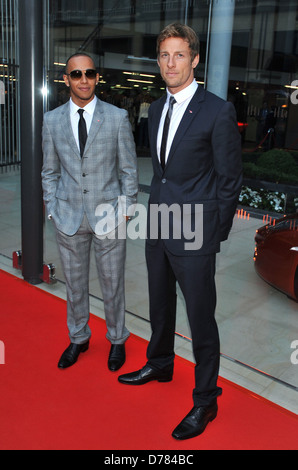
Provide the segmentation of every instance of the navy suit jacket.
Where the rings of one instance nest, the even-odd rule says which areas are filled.
[[[187,217],[191,214],[191,229],[193,234],[201,232],[202,236],[200,246],[191,242],[190,231],[184,237],[184,230],[181,224],[180,238],[173,224],[176,216],[168,218],[170,226],[169,236],[162,237],[168,250],[176,255],[197,255],[214,253],[220,251],[220,242],[227,239],[231,228],[241,188],[242,180],[241,140],[237,125],[236,114],[233,104],[218,97],[199,86],[184,114],[173,141],[164,172],[160,164],[157,153],[157,137],[159,124],[163,108],[166,100],[166,95],[151,104],[149,111],[149,136],[154,175],[152,181],[149,202],[147,243],[154,245],[156,241],[155,226],[152,230],[153,221],[155,222],[155,209],[162,204],[169,208],[172,204],[181,207],[181,221],[186,213],[185,221],[189,224]],[[196,213],[200,213],[201,217],[196,218]],[[200,229],[194,225],[201,223]],[[161,228],[159,225],[159,237]],[[165,222],[166,217],[161,220]]]

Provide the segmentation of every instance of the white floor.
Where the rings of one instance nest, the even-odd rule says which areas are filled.
[[[217,318],[221,340],[221,376],[293,412],[298,414],[298,365],[291,364],[291,342],[298,339],[298,304],[268,285],[257,276],[253,264],[254,236],[256,228],[262,225],[262,220],[251,215],[249,219],[235,217],[231,234],[228,241],[223,244],[221,253],[217,256]],[[20,171],[0,172],[0,268],[21,278],[21,271],[14,269],[12,265],[12,253],[21,249],[21,226]],[[150,339],[150,324],[148,320],[148,308],[147,277],[144,254],[144,239],[131,240],[127,238],[126,288],[127,310],[127,325],[131,332],[145,339]],[[54,263],[58,281],[54,284],[40,284],[40,288],[65,299],[65,287],[53,229],[50,222],[46,222],[44,242],[44,263]],[[179,291],[177,321],[176,354],[192,361],[191,344],[187,320],[182,297]],[[103,306],[94,263],[92,260],[90,276],[90,309],[93,314],[103,318]],[[151,177],[151,163],[149,158],[139,158],[140,188],[139,203],[146,205],[148,197],[143,185],[149,185]],[[136,367],[142,366],[146,358],[136,358]]]

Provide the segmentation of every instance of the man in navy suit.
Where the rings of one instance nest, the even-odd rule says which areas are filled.
[[[194,77],[194,70],[199,62],[199,40],[194,31],[185,25],[171,24],[160,33],[157,43],[158,62],[162,76],[167,86],[167,95],[152,104],[149,111],[149,134],[154,174],[150,192],[146,254],[148,273],[152,335],[147,350],[147,363],[141,370],[119,376],[120,383],[139,385],[155,380],[162,382],[171,381],[173,373],[176,306],[176,281],[184,296],[192,337],[193,350],[195,361],[195,387],[193,391],[194,406],[172,433],[175,439],[185,439],[200,435],[217,414],[217,397],[223,392],[217,385],[220,352],[218,331],[215,316],[216,296],[215,279],[215,260],[221,242],[227,239],[233,220],[242,182],[241,146],[234,105],[199,87]],[[163,137],[164,123],[169,121],[168,110],[172,107],[166,144]],[[173,216],[165,217],[161,208],[173,208]],[[159,217],[154,216],[160,207]]]

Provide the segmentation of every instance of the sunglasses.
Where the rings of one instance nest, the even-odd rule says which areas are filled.
[[[84,71],[80,70],[75,70],[71,71],[69,74],[66,74],[71,77],[72,80],[79,80],[83,77],[82,76],[84,72],[86,77],[88,79],[95,79],[97,74],[96,70],[92,69],[88,69]]]

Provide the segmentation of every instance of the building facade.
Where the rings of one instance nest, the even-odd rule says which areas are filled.
[[[101,77],[97,92],[100,98],[128,109],[137,144],[145,147],[139,113],[141,102],[156,100],[164,91],[164,84],[161,80],[156,62],[156,38],[160,30],[169,23],[178,21],[188,24],[199,34],[201,46],[200,63],[196,71],[196,79],[201,85],[235,104],[244,149],[254,150],[262,146],[292,149],[298,149],[297,127],[298,117],[298,27],[298,0],[137,0],[42,0],[44,7],[44,53],[45,109],[52,109],[68,98],[63,81],[64,66],[68,56],[77,51],[85,51],[93,56]],[[18,43],[18,0],[0,0],[0,110],[1,116],[0,165],[4,166],[19,163],[18,74]]]
[[[178,21],[188,24],[199,34],[201,46],[200,63],[196,72],[196,79],[203,86],[217,94],[234,102],[237,111],[239,126],[245,147],[253,148],[272,140],[271,145],[281,148],[298,148],[298,142],[295,130],[298,117],[297,107],[290,99],[297,89],[298,69],[298,37],[297,26],[298,4],[296,0],[190,0],[159,1],[137,0],[114,1],[102,0],[89,0],[85,2],[64,0],[49,1],[47,19],[47,38],[48,106],[53,107],[65,99],[65,90],[62,83],[63,65],[70,54],[79,50],[89,52],[94,58],[101,75],[98,95],[103,99],[108,99],[120,106],[128,107],[135,131],[138,131],[139,104],[146,97],[150,100],[157,98],[165,91],[156,63],[156,38],[160,30],[169,23]],[[273,135],[265,136],[269,128],[275,129]]]
[[[257,152],[267,156],[269,149],[288,150],[281,155],[296,155],[296,166],[291,174],[297,173],[298,151],[298,0],[31,0],[0,0],[0,220],[2,232],[0,255],[8,258],[17,250],[22,251],[22,262],[39,252],[38,265],[42,267],[42,261],[57,263],[49,254],[55,252],[53,227],[42,215],[36,218],[27,195],[38,200],[38,205],[42,206],[42,196],[35,197],[26,187],[35,185],[39,191],[42,152],[40,147],[34,166],[31,160],[24,179],[19,177],[27,163],[21,155],[24,121],[32,111],[31,107],[22,114],[24,93],[33,91],[31,80],[20,83],[20,67],[27,59],[33,61],[32,54],[26,52],[20,28],[31,31],[19,13],[20,5],[33,4],[43,7],[41,16],[43,44],[35,40],[35,46],[42,49],[42,62],[35,65],[43,77],[41,86],[34,88],[35,93],[42,97],[43,111],[50,110],[65,102],[69,97],[63,78],[67,57],[79,51],[91,54],[101,77],[96,92],[100,99],[128,109],[139,157],[150,155],[146,135],[146,114],[141,112],[153,101],[165,93],[165,86],[160,76],[156,60],[156,38],[160,31],[170,23],[178,21],[189,25],[198,33],[201,45],[200,60],[195,77],[201,86],[234,103],[242,138],[243,162],[252,166]],[[275,302],[276,297],[259,289],[258,279],[254,279],[253,267],[254,228],[245,239],[246,228],[243,224],[239,233],[241,258],[237,259],[230,279],[225,271],[219,274],[219,287],[227,298],[227,302],[222,302],[219,314],[224,355],[280,378],[298,389],[297,367],[293,373],[293,364],[284,370],[290,359],[291,341],[296,339],[296,307],[285,299]],[[135,301],[134,292],[147,292],[146,275],[137,277],[132,269],[132,295],[128,294],[128,311],[147,320],[147,303]],[[292,192],[292,202],[298,206],[297,185],[293,180],[286,183]],[[271,178],[271,191],[286,191],[283,182]],[[227,248],[226,259],[232,260],[238,248],[231,243]],[[28,229],[38,224],[38,234],[32,237]],[[179,329],[187,323],[183,319],[184,312],[181,305]],[[268,189],[262,178],[258,178],[259,189]],[[33,169],[38,173],[37,178],[30,177]],[[282,203],[280,212],[285,213],[286,206]],[[98,283],[92,293],[98,295]],[[255,222],[256,228],[263,223],[259,220]],[[140,197],[146,196],[147,186]],[[21,190],[23,180],[28,184]],[[243,254],[243,245],[249,252]],[[41,245],[45,241],[45,251]],[[187,338],[183,328],[181,332]]]

